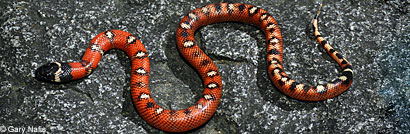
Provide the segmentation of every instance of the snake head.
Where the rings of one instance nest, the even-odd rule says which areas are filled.
[[[70,80],[71,80],[71,75],[69,71],[67,71],[67,66],[69,65],[66,63],[52,62],[54,63],[49,63],[44,65],[40,67],[35,70],[35,78],[41,81],[50,82],[60,83],[61,82],[66,82]]]

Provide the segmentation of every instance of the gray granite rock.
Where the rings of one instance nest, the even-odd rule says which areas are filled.
[[[76,133],[164,133],[147,124],[138,114],[132,104],[129,85],[130,75],[130,66],[128,58],[124,52],[117,50],[108,51],[99,63],[99,67],[87,78],[63,84],[44,83],[35,79],[33,71],[42,64],[54,61],[78,61],[82,56],[90,40],[99,33],[111,29],[120,29],[135,34],[146,47],[150,57],[151,65],[150,89],[154,98],[163,107],[173,109],[180,109],[188,107],[196,102],[201,95],[203,86],[200,77],[182,58],[176,49],[175,32],[180,19],[192,10],[217,1],[193,1],[182,0],[138,1],[130,0],[108,1],[45,1],[41,0],[25,1],[0,1],[0,116],[0,131],[7,132],[22,130],[21,128],[57,133],[69,132]],[[410,133],[410,56],[410,29],[409,0],[376,1],[342,1],[325,1],[319,24],[324,37],[354,65],[354,82],[349,90],[337,97],[322,102],[306,102],[293,99],[279,92],[269,80],[266,70],[265,39],[261,30],[253,26],[239,23],[223,23],[210,25],[202,28],[195,35],[200,46],[217,64],[223,80],[223,97],[216,113],[208,123],[189,133]],[[279,23],[284,40],[284,69],[293,78],[301,82],[312,84],[321,83],[332,80],[338,76],[339,68],[316,43],[312,35],[311,22],[320,1],[315,0],[301,1],[291,1],[281,0],[269,1],[258,0],[241,2],[255,5],[269,11]]]

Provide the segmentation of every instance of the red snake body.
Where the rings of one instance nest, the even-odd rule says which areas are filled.
[[[131,60],[131,93],[134,104],[142,118],[153,126],[161,130],[171,132],[179,132],[191,130],[207,122],[215,112],[221,99],[222,91],[222,83],[220,74],[217,68],[213,62],[198,46],[195,41],[194,36],[195,31],[200,27],[219,22],[233,21],[247,23],[255,25],[263,31],[266,37],[267,47],[267,59],[269,76],[273,83],[280,91],[289,96],[297,99],[309,101],[316,101],[328,99],[338,95],[348,89],[352,82],[353,72],[350,63],[341,55],[336,51],[321,37],[317,26],[319,10],[313,21],[316,40],[324,47],[326,51],[339,65],[342,69],[342,75],[333,81],[323,85],[311,86],[297,82],[289,77],[283,70],[283,53],[282,36],[278,26],[275,20],[267,11],[252,5],[237,3],[215,3],[194,10],[184,17],[179,24],[176,34],[178,48],[183,57],[198,71],[203,80],[204,88],[203,95],[196,104],[188,108],[181,110],[170,110],[160,107],[153,99],[149,89],[149,82],[150,66],[147,52],[141,42],[134,36],[127,32],[116,30],[111,30],[101,33],[92,39],[81,61],[80,62],[64,63],[57,62],[46,64],[35,71],[36,78],[47,81],[56,82],[65,82],[82,78],[88,75],[95,69],[103,54],[107,51],[114,48],[124,50]]]

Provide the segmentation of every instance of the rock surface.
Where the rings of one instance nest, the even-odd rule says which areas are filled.
[[[172,109],[182,109],[194,104],[202,93],[202,82],[197,74],[182,58],[176,49],[175,32],[180,19],[192,10],[218,1],[161,0],[157,1],[148,0],[84,1],[46,1],[42,0],[22,1],[0,1],[0,44],[0,132],[10,132],[16,128],[35,128],[52,133],[70,132],[79,133],[163,133],[149,125],[139,116],[132,104],[129,88],[130,72],[129,60],[123,51],[111,50],[105,54],[96,70],[87,78],[63,84],[53,84],[40,82],[34,78],[34,70],[41,65],[53,61],[76,61],[81,58],[90,40],[99,33],[111,29],[120,29],[134,34],[143,42],[149,53],[151,64],[151,84],[150,88],[155,99],[161,106]],[[206,53],[213,59],[222,75],[224,87],[222,100],[214,117],[207,124],[189,133],[410,133],[410,29],[409,0],[377,1],[325,1],[319,24],[324,37],[354,65],[354,81],[350,89],[338,97],[319,102],[303,102],[288,97],[277,90],[270,81],[266,72],[265,43],[262,31],[253,26],[236,23],[223,23],[210,25],[202,28],[196,33],[197,40]],[[311,29],[311,21],[316,11],[319,0],[309,0],[301,2],[282,0],[269,1],[258,0],[241,2],[258,6],[266,10],[273,15],[279,24],[284,38],[284,61],[285,71],[293,78],[301,82],[312,84],[329,81],[337,77],[339,73],[337,66],[315,42]]]

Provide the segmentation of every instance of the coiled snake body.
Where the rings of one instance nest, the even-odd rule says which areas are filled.
[[[153,126],[161,130],[171,132],[179,132],[191,130],[207,122],[215,112],[221,99],[222,91],[222,83],[220,74],[217,68],[213,62],[198,46],[194,38],[195,31],[200,27],[215,23],[229,21],[241,22],[255,25],[263,31],[266,37],[267,49],[267,58],[269,77],[277,88],[283,93],[291,97],[302,100],[311,101],[318,101],[327,99],[338,95],[348,89],[352,82],[353,73],[351,65],[346,59],[328,44],[320,34],[317,27],[319,11],[313,20],[314,34],[319,44],[323,46],[325,50],[339,65],[342,69],[342,73],[338,78],[333,81],[323,85],[310,86],[302,83],[299,83],[289,77],[283,70],[283,62],[282,58],[283,54],[282,36],[278,26],[275,20],[267,11],[252,5],[237,3],[215,3],[194,10],[182,18],[178,26],[176,35],[177,45],[179,50],[182,55],[198,72],[203,80],[204,88],[203,95],[196,104],[188,108],[181,110],[170,110],[160,107],[153,99],[149,89],[149,80],[150,66],[147,52],[141,42],[134,36],[127,32],[116,30],[110,30],[99,34],[91,40],[85,53],[80,62],[63,63],[59,62],[50,63],[42,66],[35,71],[36,78],[44,81],[57,82],[65,82],[82,78],[90,74],[95,69],[103,54],[110,49],[116,48],[125,51],[131,61],[131,93],[134,104],[140,115],[143,119]]]

